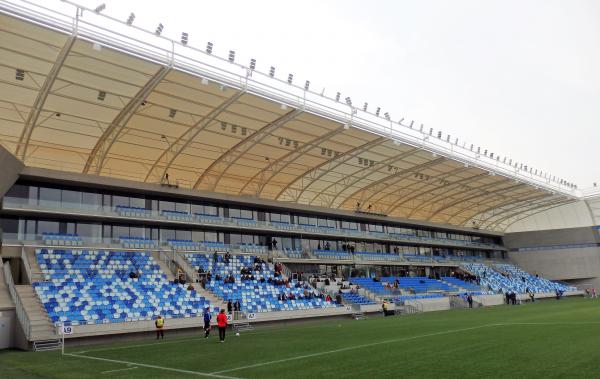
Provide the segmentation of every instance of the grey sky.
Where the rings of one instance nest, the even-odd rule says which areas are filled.
[[[204,48],[208,40],[214,43],[214,53],[225,57],[230,49],[236,50],[236,61],[246,62],[255,57],[258,70],[266,72],[271,65],[277,67],[277,77],[284,78],[291,72],[298,84],[310,79],[312,89],[324,90],[332,96],[338,90],[360,105],[367,101],[371,109],[380,106],[396,120],[404,117],[481,147],[586,187],[600,180],[600,165],[595,159],[600,137],[600,2],[592,0],[499,0],[343,1],[192,1],[106,0],[106,14],[125,20],[131,10],[136,14],[135,25],[154,30],[159,21],[165,25],[163,34],[178,39],[182,30],[190,33],[189,44]],[[82,4],[94,7],[103,1],[80,0]]]

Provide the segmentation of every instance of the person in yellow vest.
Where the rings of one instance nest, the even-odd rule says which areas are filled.
[[[160,315],[156,318],[155,322],[156,332],[156,337],[157,341],[159,338],[159,335],[163,340],[164,338],[164,330],[163,332],[164,322],[165,320]]]

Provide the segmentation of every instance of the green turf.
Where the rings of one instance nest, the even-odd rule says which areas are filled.
[[[213,334],[209,340],[192,337],[167,339],[158,343],[153,340],[66,349],[68,353],[76,353],[81,356],[133,362],[133,367],[123,363],[102,361],[72,356],[61,356],[59,352],[40,353],[8,351],[0,352],[0,378],[166,378],[189,377],[218,372],[223,376],[241,378],[351,378],[386,377],[467,378],[545,378],[600,377],[600,302],[580,298],[557,301],[546,301],[520,306],[502,306],[470,310],[456,310],[401,317],[372,317],[367,320],[322,321],[283,328],[259,329],[236,337],[230,332],[226,343],[220,344]],[[187,371],[173,371],[139,366],[139,363]]]

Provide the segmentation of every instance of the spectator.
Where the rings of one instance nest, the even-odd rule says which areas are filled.
[[[469,308],[473,308],[473,299],[472,294],[469,293],[467,297],[467,301],[469,305]]]
[[[227,311],[230,315],[232,312],[232,302],[230,298],[227,303]]]
[[[227,326],[227,315],[225,314],[225,310],[221,310],[217,317],[217,324],[219,331],[219,338],[221,343],[225,342],[225,334]]]
[[[192,291],[195,290],[194,285],[193,287],[192,283],[190,283],[187,288],[188,291]]]
[[[156,338],[158,341],[159,337],[160,336],[163,340],[164,338],[164,333],[163,329],[164,325],[164,318],[161,317],[163,316],[158,315],[157,319],[155,320],[156,334]]]
[[[218,253],[216,252],[214,252],[213,256],[213,260],[216,264],[218,261]]]
[[[203,318],[204,316],[204,325],[205,337],[203,338],[208,338],[210,331],[210,320],[211,322],[212,315],[210,314],[209,307],[206,307],[204,311]]]
[[[241,304],[238,298],[234,304],[234,309],[238,310],[236,311],[241,311]]]

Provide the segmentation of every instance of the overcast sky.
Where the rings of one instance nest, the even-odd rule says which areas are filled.
[[[189,32],[189,44],[203,48],[209,40],[214,43],[214,53],[223,56],[231,49],[236,51],[236,61],[247,63],[251,57],[257,59],[257,69],[267,72],[271,64],[277,68],[277,77],[284,78],[292,72],[296,83],[311,80],[311,90],[324,90],[332,96],[338,91],[352,98],[354,104],[363,104],[366,100],[372,108],[379,106],[396,120],[404,117],[478,146],[574,182],[582,188],[600,180],[600,161],[598,152],[600,144],[600,0],[467,0],[363,1],[351,0],[329,1],[262,1],[106,0],[105,13],[125,20],[132,10],[136,15],[135,24],[153,30],[159,22],[164,24],[164,35],[178,39],[182,31]],[[79,0],[83,4],[93,8],[103,1]]]

